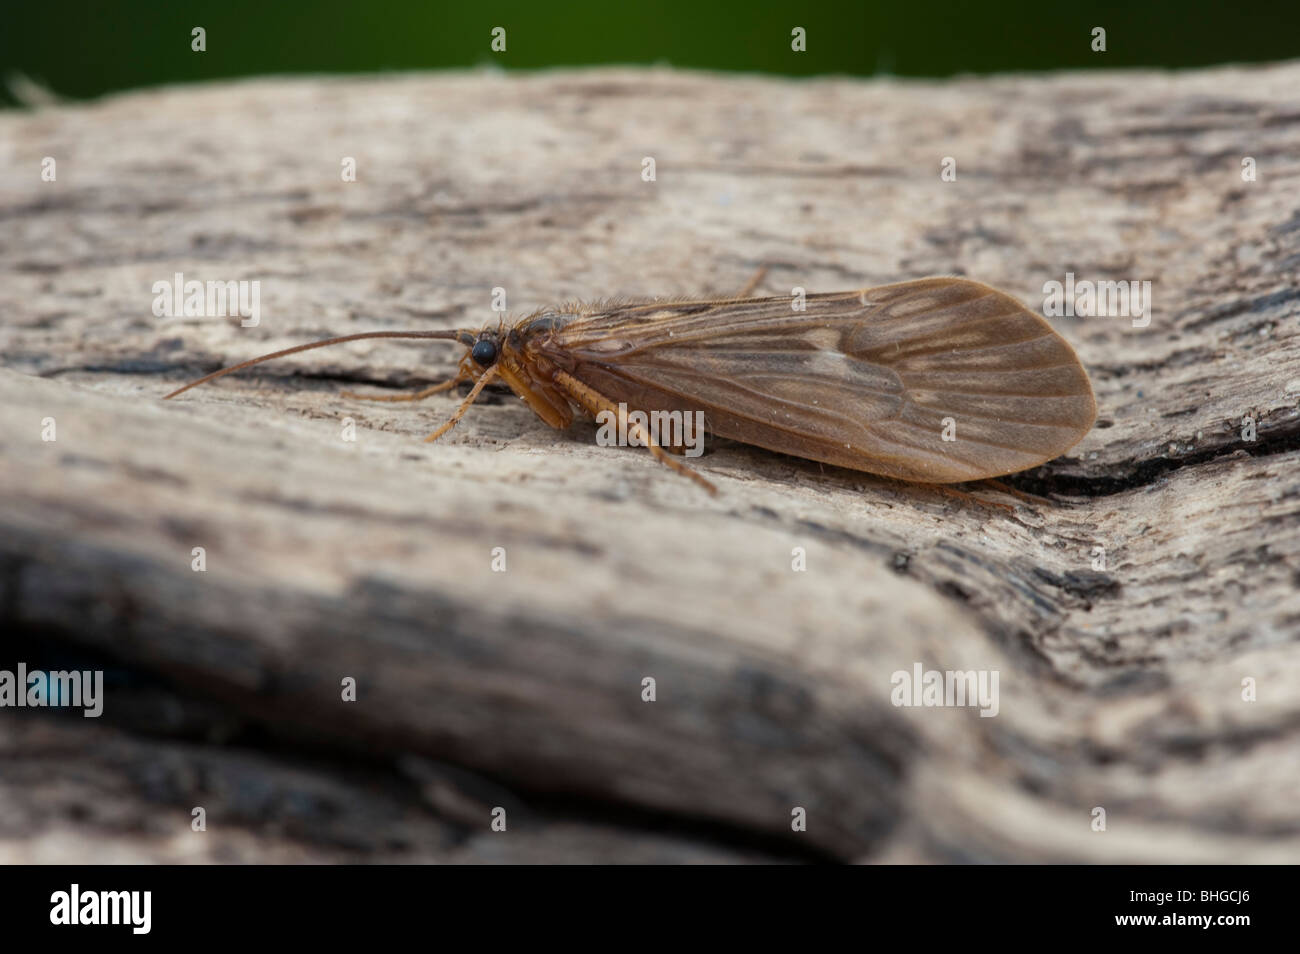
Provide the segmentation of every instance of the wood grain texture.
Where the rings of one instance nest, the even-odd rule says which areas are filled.
[[[1300,861],[1300,321],[1299,64],[1267,68],[915,82],[785,81],[641,70],[284,80],[166,89],[0,117],[0,611],[7,667],[103,668],[110,683],[102,720],[0,709],[0,860],[393,861]],[[557,434],[506,393],[489,393],[439,445],[420,442],[456,405],[452,394],[405,407],[341,399],[341,389],[417,387],[450,375],[461,352],[451,345],[371,342],[296,356],[161,403],[185,379],[261,352],[356,330],[480,325],[499,285],[514,313],[577,298],[731,294],[763,263],[771,268],[760,294],[839,291],[934,274],[967,274],[1040,309],[1047,280],[1151,280],[1155,313],[1145,329],[1122,318],[1053,319],[1090,371],[1099,424],[1070,455],[1009,481],[1050,504],[971,487],[1009,510],[720,441],[698,466],[722,491],[715,500],[635,451],[595,447],[590,423]],[[179,272],[191,280],[260,280],[262,321],[154,317],[152,285]],[[891,705],[891,673],[924,668],[1000,672],[999,713]],[[189,831],[193,806],[207,807],[209,832]],[[488,830],[494,806],[507,807],[507,832]],[[356,157],[358,182],[340,181],[342,157]],[[339,701],[344,676],[358,680],[357,702]],[[40,181],[43,156],[57,158],[57,182]],[[957,159],[957,181],[939,180],[943,156]],[[191,571],[192,547],[206,548],[207,572]],[[793,808],[807,809],[807,832],[790,831]],[[641,701],[643,678],[656,679],[657,702]],[[1090,830],[1094,807],[1107,810],[1106,832]],[[656,181],[642,181],[642,157],[656,158]]]

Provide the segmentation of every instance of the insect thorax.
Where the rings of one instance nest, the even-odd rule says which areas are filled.
[[[561,329],[579,316],[575,313],[554,311],[546,311],[529,316],[516,323],[509,333],[510,344],[516,344],[529,339],[537,335]]]

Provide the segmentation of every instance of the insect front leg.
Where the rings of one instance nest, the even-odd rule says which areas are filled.
[[[616,415],[620,429],[643,444],[657,460],[678,473],[696,482],[713,495],[717,494],[716,486],[691,468],[665,451],[641,425],[628,419],[626,409],[564,371],[556,371],[553,380],[557,387],[594,416],[604,410]]]
[[[497,377],[498,372],[496,365],[486,369],[479,378],[459,408],[448,421],[424,439],[425,442],[433,442],[455,427],[488,383]]]
[[[472,376],[466,365],[468,356],[461,361],[457,375],[448,380],[409,394],[389,395],[367,395],[347,390],[341,392],[341,396],[346,398],[379,402],[409,402],[422,400],[434,394],[445,392],[454,388],[463,381],[471,380]]]
[[[366,395],[351,391],[340,392],[342,397],[351,399],[381,402],[407,402],[421,400],[435,394],[450,390],[466,379],[459,376],[449,380],[409,394],[390,395]]]

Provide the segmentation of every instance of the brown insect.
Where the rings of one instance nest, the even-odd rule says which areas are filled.
[[[607,411],[660,461],[715,493],[714,485],[658,444],[629,411],[703,412],[711,433],[771,450],[905,481],[947,483],[989,478],[1034,467],[1069,450],[1091,429],[1097,411],[1088,376],[1069,344],[1040,317],[1011,297],[981,283],[957,278],[931,278],[849,292],[811,295],[802,300],[785,297],[579,305],[540,311],[515,323],[476,330],[386,331],[351,334],[277,351],[213,372],[170,393],[167,398],[237,370],[302,351],[370,338],[453,339],[468,349],[452,379],[409,395],[368,397],[380,401],[414,401],[472,380],[470,393],[449,420],[425,439],[432,442],[456,425],[487,384],[499,377],[551,427],[568,428],[578,408],[594,416]]]

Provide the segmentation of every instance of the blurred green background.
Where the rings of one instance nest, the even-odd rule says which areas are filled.
[[[690,0],[552,3],[541,0],[486,2],[430,0],[323,0],[319,2],[140,0],[70,3],[8,0],[0,27],[0,71],[7,106],[25,77],[63,97],[86,98],[133,87],[264,74],[463,68],[492,64],[511,70],[603,64],[671,64],[678,67],[802,75],[820,74],[938,76],[972,72],[1139,67],[1186,68],[1220,63],[1280,60],[1300,56],[1300,2],[1108,2],[1087,4],[1020,0],[980,3],[855,0],[797,3]],[[490,52],[490,30],[497,25],[507,29],[507,52]],[[1098,25],[1107,29],[1107,52],[1091,51],[1091,30]],[[790,51],[793,26],[807,29],[807,53]],[[192,27],[207,29],[207,52],[190,51]]]

